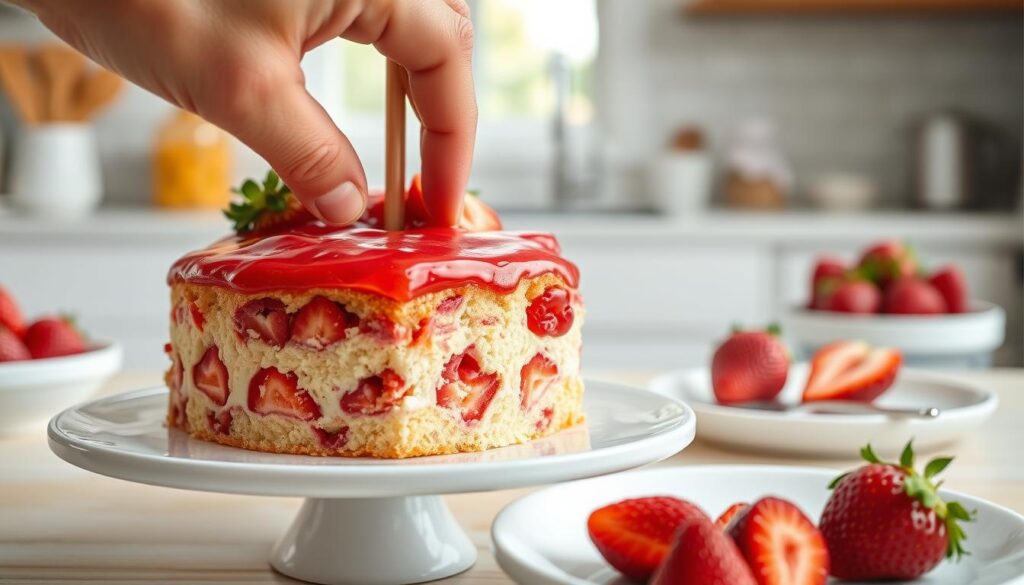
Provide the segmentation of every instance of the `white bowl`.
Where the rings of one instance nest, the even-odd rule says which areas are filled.
[[[986,301],[973,301],[969,311],[964,313],[939,315],[857,315],[795,307],[787,311],[782,318],[783,333],[791,342],[799,357],[808,357],[818,348],[833,341],[843,339],[861,339],[874,345],[900,348],[907,363],[914,366],[963,367],[985,367],[990,365],[992,352],[1003,344],[1005,333],[1005,312],[1001,307]]]
[[[69,356],[23,361],[0,363],[0,436],[36,428],[43,430],[46,422],[55,414],[89,397],[111,376],[121,369],[123,354],[121,346],[114,342],[99,342],[85,353]]]

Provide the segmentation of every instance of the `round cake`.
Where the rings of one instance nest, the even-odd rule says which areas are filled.
[[[173,364],[165,377],[171,393],[167,423],[199,439],[260,451],[301,454],[398,458],[489,449],[545,436],[581,421],[583,385],[579,375],[582,314],[577,268],[562,257],[555,238],[549,234],[433,228],[388,232],[374,227],[374,205],[361,223],[341,229],[312,220],[234,235],[181,258],[171,267],[171,342],[166,349]]]

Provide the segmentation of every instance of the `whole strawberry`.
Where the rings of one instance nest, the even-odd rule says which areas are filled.
[[[821,309],[824,300],[845,275],[848,269],[845,263],[836,258],[825,256],[817,259],[813,271],[810,299],[808,304],[810,309]]]
[[[623,500],[593,511],[586,522],[590,538],[601,554],[614,568],[631,579],[643,582],[655,571],[669,552],[674,534],[684,520],[696,516],[705,516],[696,505],[674,497],[664,496],[656,496]]]
[[[948,312],[953,313],[962,313],[967,311],[969,302],[966,280],[961,270],[956,265],[948,265],[937,270],[929,277],[928,282],[938,291],[945,301]]]
[[[25,329],[24,319],[20,310],[12,295],[2,286],[0,286],[0,326],[7,328],[14,335],[20,338],[24,335]]]
[[[28,350],[20,339],[10,330],[2,325],[0,325],[0,363],[5,362],[27,360],[31,359],[32,357]]]
[[[714,353],[711,370],[713,392],[719,403],[728,404],[753,400],[771,400],[781,392],[788,376],[789,356],[779,337],[778,327],[771,327],[764,331],[735,331]]]
[[[915,276],[919,271],[916,255],[911,247],[895,240],[888,240],[874,244],[865,251],[857,265],[857,271],[883,288],[887,287],[889,283],[903,277]]]
[[[71,321],[65,318],[47,317],[35,321],[26,331],[24,341],[33,359],[56,357],[76,354],[84,352],[86,348],[81,336]]]
[[[880,311],[882,303],[882,295],[876,285],[870,281],[851,278],[840,282],[823,301],[819,308],[828,311],[858,314],[873,314]]]
[[[751,570],[745,563],[735,543],[703,513],[699,512],[683,520],[680,524],[668,556],[656,571],[649,585],[757,585]]]
[[[928,572],[946,557],[958,559],[965,553],[962,544],[966,537],[957,521],[971,521],[973,515],[956,502],[945,503],[938,495],[934,477],[951,462],[952,458],[937,458],[927,464],[922,475],[915,470],[912,445],[908,442],[898,464],[880,461],[869,445],[860,452],[869,464],[837,478],[830,487],[834,490],[823,511],[819,527],[825,538],[831,559],[831,575],[840,579],[857,580],[891,579],[896,580],[912,580]]]
[[[922,315],[941,314],[947,312],[947,305],[941,293],[931,283],[916,277],[905,277],[895,281],[889,286],[884,295],[883,306],[884,312],[892,314],[905,314]]]

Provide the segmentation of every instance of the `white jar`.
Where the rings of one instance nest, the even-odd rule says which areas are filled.
[[[87,215],[99,205],[102,193],[102,180],[99,154],[93,128],[90,124],[54,123],[35,126],[26,126],[22,128],[13,146],[9,185],[12,204],[29,213],[57,219],[72,219]]]
[[[671,151],[660,154],[655,160],[652,171],[652,184],[655,208],[664,214],[675,216],[703,212],[709,207],[712,176],[712,158],[702,150],[697,151]]]

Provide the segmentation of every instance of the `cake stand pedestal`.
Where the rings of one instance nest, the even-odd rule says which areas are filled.
[[[297,518],[272,550],[270,564],[278,571],[293,578],[329,585],[354,583],[365,584],[419,583],[450,576],[469,569],[476,560],[476,549],[449,511],[439,494],[484,491],[566,481],[621,471],[666,458],[686,447],[694,439],[695,415],[684,403],[649,392],[601,382],[587,382],[585,402],[586,424],[529,443],[475,453],[396,460],[309,457],[252,452],[194,440],[183,433],[163,427],[168,392],[163,388],[145,389],[86,403],[64,411],[51,420],[48,431],[51,450],[69,463],[100,474],[136,482],[185,489],[268,496],[306,497]]]

